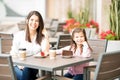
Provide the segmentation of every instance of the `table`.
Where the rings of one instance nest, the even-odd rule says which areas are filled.
[[[22,60],[24,61],[17,59],[19,58],[13,58],[13,62],[14,64],[28,67],[33,68],[37,68],[37,69],[49,71],[54,72],[55,70],[62,69],[66,67],[73,66],[73,65],[77,65],[88,62],[93,60],[93,58],[83,58],[77,57],[69,58],[65,59],[67,58],[62,58],[62,56],[61,55],[57,55],[56,58],[57,59],[54,59],[50,60],[49,56],[48,56],[44,58],[36,58],[33,56],[27,57],[26,60]]]
[[[56,58],[57,59],[54,59],[50,60],[49,56],[48,56],[44,58],[36,58],[33,56],[27,57],[26,60],[22,61],[17,58],[13,58],[13,63],[16,65],[26,66],[27,67],[34,68],[38,69],[52,72],[53,77],[52,76],[48,78],[52,78],[54,79],[52,80],[56,80],[56,77],[54,75],[54,71],[57,70],[64,69],[65,67],[74,66],[72,65],[77,65],[88,62],[93,60],[93,58],[82,58],[78,57],[68,58],[62,58],[62,56],[61,55],[57,55]]]

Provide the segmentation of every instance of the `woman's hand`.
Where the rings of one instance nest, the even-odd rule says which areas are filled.
[[[23,68],[24,70],[24,66],[18,66],[18,68],[22,70]]]

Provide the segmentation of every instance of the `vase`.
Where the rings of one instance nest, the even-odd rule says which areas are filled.
[[[90,28],[90,37],[88,38],[93,39],[98,39],[98,35],[96,31],[98,29],[94,28]]]
[[[120,40],[108,40],[106,52],[108,52],[120,50]]]

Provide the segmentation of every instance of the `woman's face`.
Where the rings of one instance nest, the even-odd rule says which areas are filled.
[[[74,35],[73,39],[77,45],[78,45],[82,44],[85,40],[85,36],[84,36],[83,32],[78,32],[80,33],[74,33]]]
[[[34,15],[32,15],[29,20],[28,22],[29,30],[36,31],[37,27],[38,29],[39,24],[39,20],[38,16]]]

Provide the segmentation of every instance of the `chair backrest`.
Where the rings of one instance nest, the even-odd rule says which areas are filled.
[[[113,80],[117,78],[120,78],[120,58],[119,60],[120,56],[120,50],[118,51],[106,53],[101,54],[98,60],[98,62],[95,72],[94,80]]]
[[[57,43],[57,47],[55,48],[59,49],[64,47],[68,45],[70,45],[71,41],[71,35],[69,34],[61,34],[63,35],[59,35]]]
[[[59,22],[57,21],[53,21],[50,27],[49,32],[51,37],[54,37],[57,31],[58,26]]]
[[[93,51],[92,56],[96,62],[98,60],[98,56],[103,52],[106,52],[107,42],[107,40],[97,39],[88,39],[88,42]]]
[[[108,42],[106,52],[108,52],[120,50],[120,40],[108,40]]]
[[[18,23],[17,24],[19,30],[24,30],[26,28],[26,24],[25,21],[22,21]]]
[[[3,38],[13,38],[13,34],[4,33],[0,33],[0,37]]]
[[[13,38],[0,38],[0,55],[1,53],[4,54],[6,53],[7,54],[9,54],[9,53],[11,49]]]
[[[0,54],[0,80],[17,80],[15,74],[13,66],[13,63],[10,55],[6,54]]]

